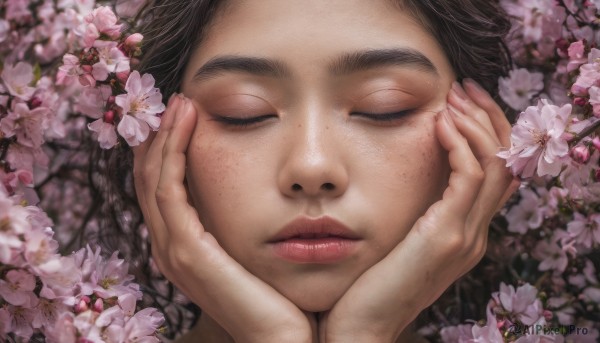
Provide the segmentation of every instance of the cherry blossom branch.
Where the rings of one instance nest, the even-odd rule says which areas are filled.
[[[571,142],[571,146],[575,146],[576,145],[582,140],[586,137],[589,136],[597,131],[600,127],[600,120],[597,120],[591,125],[582,130],[580,133],[575,136]]]

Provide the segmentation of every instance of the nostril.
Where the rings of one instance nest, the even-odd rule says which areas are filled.
[[[330,191],[335,189],[335,185],[331,183],[327,182],[329,183],[325,183],[320,187],[324,190]]]
[[[292,190],[294,191],[298,191],[302,190],[302,186],[300,186],[300,185],[296,183],[297,184],[293,184],[292,186]]]

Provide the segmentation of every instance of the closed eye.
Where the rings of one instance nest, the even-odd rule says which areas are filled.
[[[251,126],[272,118],[277,118],[277,115],[273,114],[263,115],[254,117],[250,117],[244,118],[227,116],[217,115],[214,116],[213,119],[214,120],[228,126],[237,127],[241,128]]]
[[[355,112],[349,113],[352,115],[364,117],[371,120],[380,121],[391,121],[403,118],[415,112],[415,108],[401,111],[389,113],[373,113],[359,112]]]

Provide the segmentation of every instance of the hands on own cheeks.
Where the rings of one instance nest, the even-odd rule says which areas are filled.
[[[475,266],[485,253],[487,242],[488,226],[493,216],[519,186],[500,159],[495,156],[501,146],[508,147],[511,128],[503,112],[490,96],[473,81],[464,81],[464,88],[458,83],[454,84],[448,96],[449,109],[438,114],[436,126],[437,135],[442,146],[448,151],[451,173],[448,186],[441,200],[433,204],[424,215],[417,221],[404,240],[381,261],[366,271],[351,287],[329,312],[324,314],[319,321],[319,337],[322,342],[395,342],[402,331],[421,311],[435,301],[451,283]]]
[[[510,126],[503,112],[487,93],[471,82],[465,82],[465,87],[455,84],[448,97],[450,109],[439,114],[436,125],[437,134],[443,147],[448,150],[451,170],[449,185],[441,200],[432,205],[423,217],[418,220],[405,239],[381,261],[366,271],[336,304],[333,309],[322,315],[317,326],[313,316],[305,314],[292,303],[264,282],[248,272],[222,249],[211,234],[205,231],[194,208],[188,204],[184,182],[185,170],[185,153],[196,122],[196,113],[191,101],[179,96],[171,98],[158,135],[135,150],[135,183],[142,210],[151,234],[153,255],[161,272],[240,342],[310,342],[316,340],[323,342],[394,342],[403,329],[425,308],[431,304],[454,281],[473,267],[483,256],[487,241],[487,228],[492,217],[518,186],[500,159],[495,156],[500,146],[509,146]]]
[[[315,323],[292,303],[264,282],[248,272],[224,251],[211,234],[205,231],[194,208],[187,201],[187,194],[184,184],[186,150],[197,121],[197,115],[191,101],[181,96],[174,96],[170,100],[159,131],[155,137],[134,150],[134,169],[135,187],[143,214],[151,235],[152,253],[161,272],[185,294],[211,316],[238,342],[312,342]]]

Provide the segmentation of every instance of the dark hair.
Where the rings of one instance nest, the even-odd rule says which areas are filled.
[[[510,56],[502,40],[510,28],[509,20],[497,1],[465,0],[394,0],[401,9],[409,11],[437,40],[449,59],[458,79],[471,78],[478,82],[493,95],[497,95],[498,78],[506,74],[510,65]],[[90,178],[94,195],[99,202],[112,205],[100,208],[98,214],[105,232],[99,239],[108,251],[119,249],[132,264],[133,272],[147,294],[155,295],[149,305],[164,307],[177,294],[173,288],[154,292],[157,287],[151,283],[155,278],[148,262],[150,249],[147,241],[139,239],[139,228],[143,219],[136,201],[132,177],[133,164],[131,151],[126,144],[121,144],[109,152],[99,150],[92,159],[90,171],[104,171],[105,175],[100,178]],[[165,98],[178,91],[188,61],[195,48],[199,46],[210,28],[213,19],[227,2],[226,0],[153,0],[142,13],[141,32],[144,36],[143,57],[138,68],[143,73],[151,73]],[[185,329],[180,316],[167,323],[171,332],[167,336],[172,338],[177,332]],[[121,220],[124,210],[130,214],[128,221]]]

